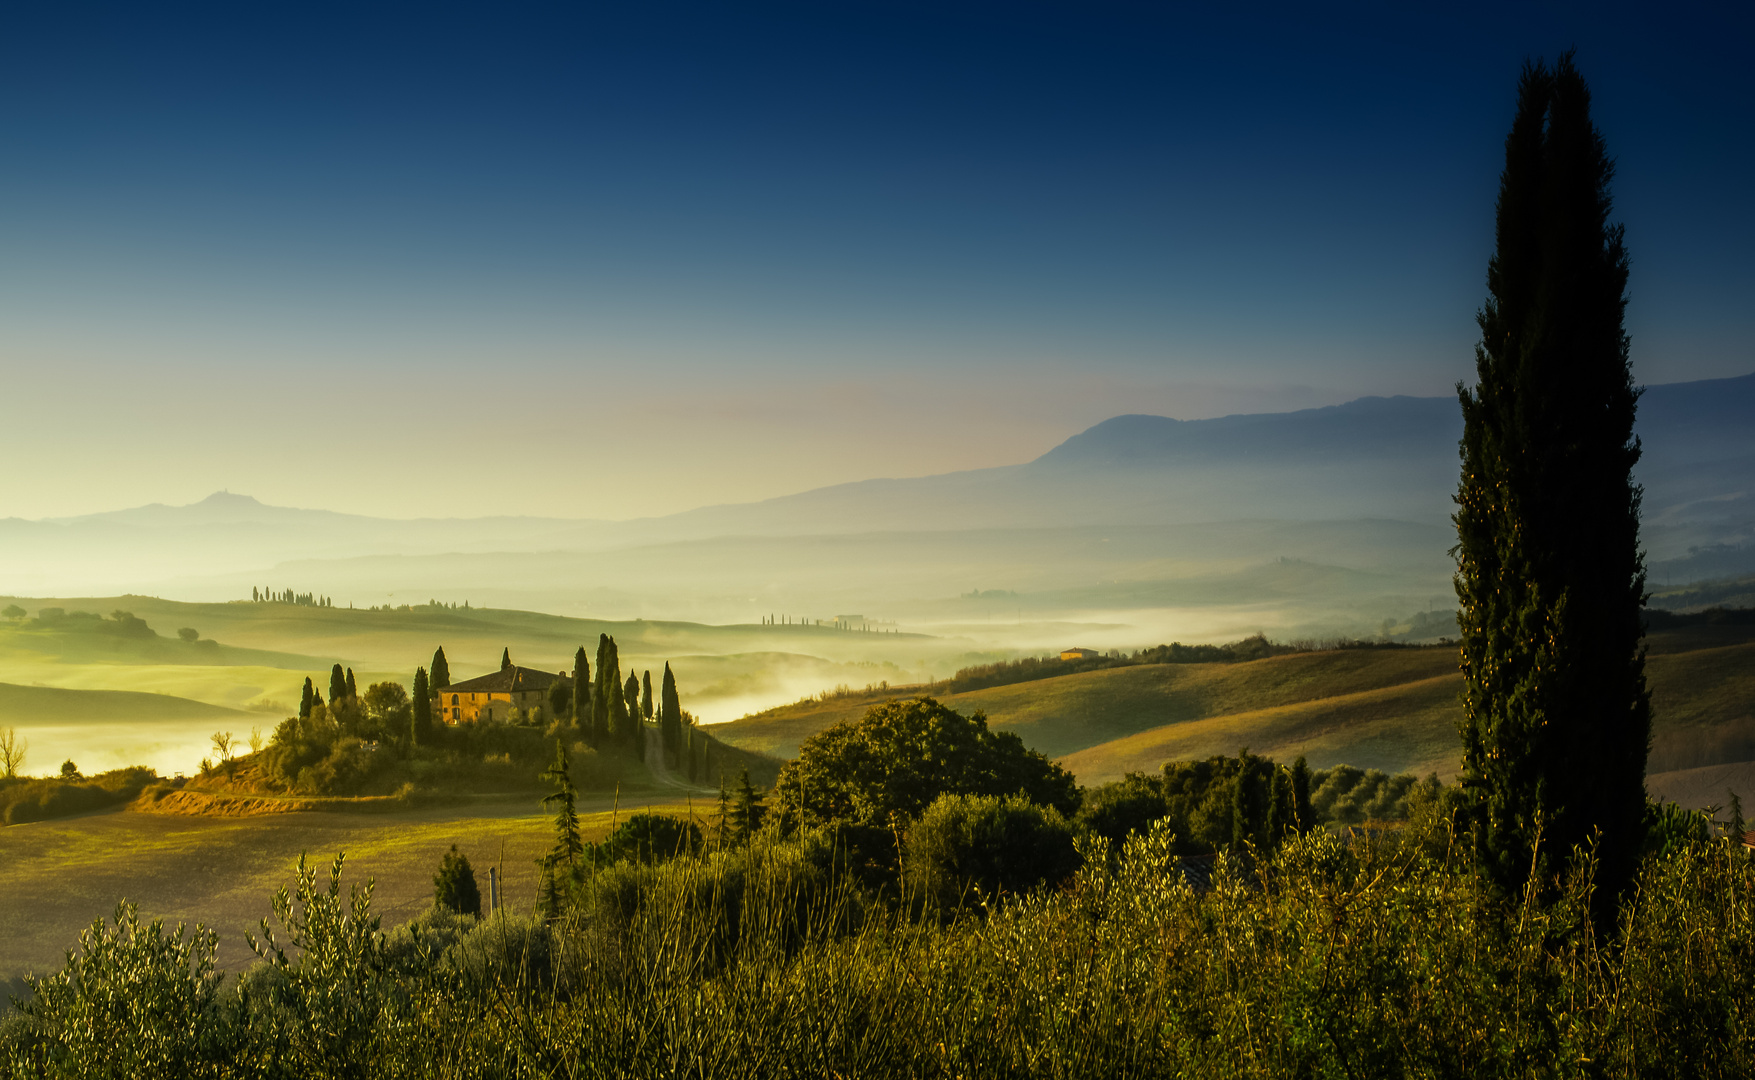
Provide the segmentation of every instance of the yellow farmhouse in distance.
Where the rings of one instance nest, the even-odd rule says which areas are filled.
[[[474,722],[507,722],[515,708],[530,716],[533,709],[548,710],[549,696],[556,684],[564,684],[570,691],[573,681],[567,672],[554,673],[512,665],[495,672],[440,688],[436,693],[439,718],[451,725]]]
[[[1081,648],[1072,648],[1061,651],[1060,660],[1077,660],[1098,658],[1099,654],[1096,650]]]

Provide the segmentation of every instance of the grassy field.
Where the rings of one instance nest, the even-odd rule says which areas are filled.
[[[383,814],[314,812],[226,818],[116,812],[0,828],[0,982],[59,967],[80,930],[127,898],[138,902],[144,914],[175,921],[200,922],[219,931],[221,965],[236,972],[254,960],[243,935],[269,914],[271,893],[288,880],[301,853],[326,865],[338,851],[347,852],[347,881],[376,881],[374,907],[389,925],[407,920],[431,902],[433,872],[453,842],[471,859],[485,897],[488,865],[500,864],[505,874],[505,902],[523,911],[531,910],[538,881],[534,861],[552,841],[552,824],[532,799],[489,799],[452,806]],[[612,818],[646,808],[683,813],[688,804],[667,794],[581,800],[585,837],[596,840],[608,832]],[[703,814],[710,808],[697,800],[694,809]]]
[[[1453,777],[1458,766],[1457,724],[1461,680],[1453,647],[1397,650],[1337,650],[1303,653],[1238,664],[1171,664],[1116,668],[943,696],[940,700],[965,713],[984,709],[994,727],[1017,732],[1031,747],[1058,758],[1086,785],[1118,778],[1128,771],[1154,771],[1165,761],[1236,752],[1241,746],[1282,759],[1305,754],[1314,768],[1342,764]],[[1648,668],[1654,711],[1654,768],[1690,767],[1735,753],[1744,732],[1755,741],[1755,631],[1747,627],[1698,627],[1652,635]],[[834,723],[860,717],[870,706],[896,694],[854,694],[774,708],[713,729],[726,742],[787,757],[804,739]]]

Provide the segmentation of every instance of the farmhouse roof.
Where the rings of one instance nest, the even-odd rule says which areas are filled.
[[[439,692],[449,693],[460,692],[482,693],[532,691],[548,690],[557,683],[571,684],[571,679],[555,673],[516,666],[511,666],[482,676],[439,688]]]

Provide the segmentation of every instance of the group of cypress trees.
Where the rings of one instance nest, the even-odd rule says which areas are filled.
[[[1643,667],[1644,566],[1638,538],[1640,491],[1630,476],[1641,450],[1633,431],[1637,397],[1623,322],[1629,266],[1620,225],[1610,225],[1612,161],[1590,115],[1590,92],[1567,52],[1552,69],[1534,62],[1523,71],[1497,202],[1496,249],[1488,268],[1489,297],[1478,315],[1477,386],[1458,388],[1464,422],[1455,526],[1464,694],[1462,786],[1476,855],[1487,876],[1511,896],[1531,881],[1548,890],[1571,853],[1594,842],[1598,862],[1598,923],[1608,929],[1642,850],[1650,703]]]
[[[333,607],[332,598],[309,593],[297,593],[290,589],[277,591],[258,587],[252,587],[252,602],[279,602],[305,606]]]

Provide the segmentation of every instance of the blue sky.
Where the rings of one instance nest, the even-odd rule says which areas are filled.
[[[399,516],[493,511],[624,518],[880,475],[910,475],[1026,460],[1088,425],[1124,411],[1190,417],[1324,405],[1368,393],[1439,394],[1470,373],[1501,145],[1520,61],[1575,46],[1620,172],[1615,191],[1634,261],[1629,317],[1637,376],[1656,383],[1754,371],[1751,19],[1734,6],[1215,9],[1136,4],[838,4],[601,6],[44,6],[10,15],[0,54],[0,363],[7,375],[13,467],[0,476],[0,515],[39,516],[196,499],[222,486],[275,502]]]

